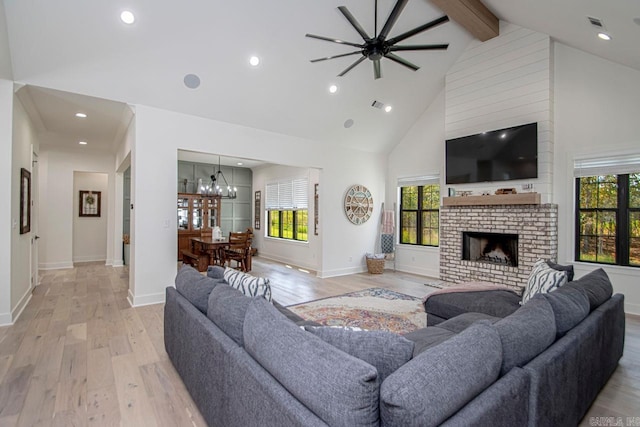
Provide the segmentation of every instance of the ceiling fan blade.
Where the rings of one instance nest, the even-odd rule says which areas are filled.
[[[388,35],[403,9],[407,5],[408,0],[398,0],[383,27],[378,37],[382,40],[386,39]]]
[[[378,13],[378,0],[375,0],[374,7],[374,38],[377,37],[377,31]]]
[[[370,38],[369,36],[353,15],[349,11],[346,6],[339,6],[338,8],[340,11],[350,23],[356,30],[364,40],[369,40]]]
[[[327,57],[314,59],[313,59],[309,61],[313,63],[332,59],[337,58],[348,56],[356,54],[362,54],[362,51],[356,51],[352,52],[343,54],[335,55]]]
[[[381,60],[377,59],[373,61],[374,79],[378,79],[382,77],[381,72],[381,66],[380,61]]]
[[[392,53],[386,53],[385,57],[406,67],[412,69],[413,71],[417,71],[420,67],[419,67],[412,63]]]
[[[345,41],[333,38],[323,37],[325,36],[319,36],[311,34],[307,34],[304,36],[311,38],[313,38],[330,42],[347,45],[360,48],[364,47],[364,45]]]
[[[448,48],[448,44],[436,44],[432,45],[416,45],[394,46],[390,46],[389,51],[405,51],[428,50],[445,50]]]
[[[449,18],[446,15],[442,17],[425,24],[414,29],[406,32],[400,35],[387,40],[388,44],[394,44],[401,41],[413,36],[426,30],[441,24],[448,22]]]
[[[362,57],[357,60],[347,68],[339,74],[338,73],[338,77],[342,77],[343,76],[351,70],[362,62],[362,61],[367,58],[363,55]]]

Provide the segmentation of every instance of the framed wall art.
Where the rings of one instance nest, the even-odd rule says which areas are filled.
[[[87,191],[79,190],[79,217],[101,217],[101,191]]]
[[[30,232],[31,218],[31,174],[26,168],[21,168],[20,191],[20,234],[24,234]]]
[[[261,222],[261,191],[255,191],[255,195],[254,202],[255,203],[254,210],[254,229],[256,230],[260,230]]]
[[[319,235],[319,228],[318,230],[319,224],[319,185],[317,182],[314,186],[314,235]]]

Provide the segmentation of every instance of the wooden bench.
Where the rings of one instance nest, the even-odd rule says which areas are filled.
[[[209,263],[209,255],[204,253],[197,255],[183,248],[182,253],[182,259],[184,264],[188,264],[195,268],[199,271],[202,272],[207,270]]]

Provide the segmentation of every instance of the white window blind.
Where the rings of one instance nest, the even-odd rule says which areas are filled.
[[[266,203],[265,205],[267,210],[299,210],[308,208],[308,181],[305,177],[300,179],[295,179],[268,184],[266,186]]]
[[[610,157],[604,157],[589,159],[578,159],[574,160],[574,177],[582,177],[604,175],[612,175],[636,173],[640,173],[640,153],[633,155],[629,155]]]
[[[440,177],[437,175],[426,175],[424,176],[410,177],[398,178],[398,187],[420,186],[431,185],[440,183]]]

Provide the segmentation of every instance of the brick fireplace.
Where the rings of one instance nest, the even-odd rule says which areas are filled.
[[[447,282],[459,283],[470,281],[485,281],[520,288],[524,287],[533,264],[540,258],[557,259],[557,204],[532,204],[530,205],[516,205],[442,206],[440,212],[440,279]]]

